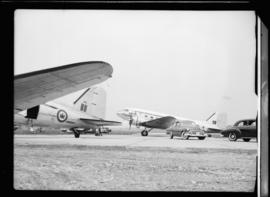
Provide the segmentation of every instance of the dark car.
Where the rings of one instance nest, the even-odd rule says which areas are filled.
[[[199,140],[204,140],[207,135],[205,133],[202,129],[200,129],[199,125],[196,124],[192,121],[183,121],[179,122],[175,122],[177,123],[171,127],[168,130],[167,128],[167,133],[171,135],[170,136],[171,140],[174,136],[178,136],[183,138],[184,139],[189,139],[189,137],[198,137]]]
[[[236,141],[236,140],[241,138],[246,142],[250,141],[252,137],[253,138],[257,138],[256,119],[244,119],[238,121],[233,125],[222,131],[221,130],[221,135],[225,136],[223,137],[229,137],[227,138],[231,141]]]

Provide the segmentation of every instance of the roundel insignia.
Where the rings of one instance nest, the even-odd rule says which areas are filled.
[[[63,122],[67,120],[68,116],[66,112],[63,110],[59,110],[57,113],[57,118],[59,122]]]

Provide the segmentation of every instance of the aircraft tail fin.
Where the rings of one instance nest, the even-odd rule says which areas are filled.
[[[87,88],[73,103],[73,107],[78,110],[86,113],[89,115],[96,116],[96,117],[104,119],[105,118],[106,100],[106,93],[104,89],[100,87],[90,87],[92,88]]]
[[[217,113],[215,112],[209,116],[206,120],[207,121],[208,121]]]
[[[219,113],[214,112],[216,113],[211,114],[211,116],[209,116],[206,120],[208,123],[216,125],[217,127],[222,129],[226,127],[227,125],[227,113],[223,112],[217,112]]]

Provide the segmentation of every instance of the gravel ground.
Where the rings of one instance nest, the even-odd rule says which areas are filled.
[[[154,147],[146,149],[143,147],[131,147],[71,145],[29,145],[15,143],[14,148],[14,188],[20,190],[97,190],[130,191],[229,191],[252,192],[254,188],[256,176],[256,160],[257,150],[252,150],[187,148],[179,149]]]

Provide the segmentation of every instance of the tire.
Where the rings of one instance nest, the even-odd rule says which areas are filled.
[[[204,137],[198,137],[199,140],[204,140],[206,138]]]
[[[147,136],[148,134],[149,133],[145,130],[144,129],[141,133],[142,136]]]
[[[78,132],[74,132],[74,134],[75,138],[79,138],[80,137],[80,133]]]
[[[181,135],[183,138],[183,139],[188,140],[189,138],[188,134],[187,136],[188,131],[183,131]]]
[[[170,139],[173,139],[174,136],[171,132]]]
[[[243,138],[243,141],[248,142],[252,139],[250,138]]]
[[[228,137],[229,141],[236,141],[237,140],[237,136],[236,132],[233,131],[229,133]]]

